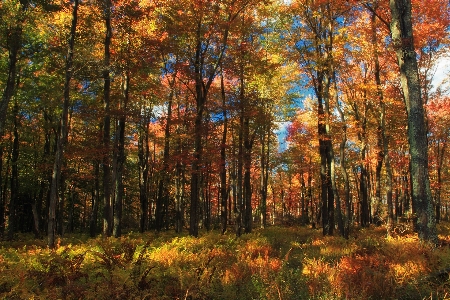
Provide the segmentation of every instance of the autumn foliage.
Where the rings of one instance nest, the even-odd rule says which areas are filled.
[[[3,243],[0,252],[0,266],[2,273],[0,280],[0,295],[4,298],[27,299],[31,298],[102,299],[118,298],[137,299],[297,299],[393,299],[444,299],[449,291],[448,280],[448,268],[450,261],[450,254],[447,246],[435,249],[417,242],[417,238],[408,234],[398,237],[386,239],[384,230],[365,229],[356,231],[349,240],[338,237],[322,237],[318,231],[299,227],[288,228],[273,227],[238,238],[231,235],[221,235],[216,232],[202,233],[199,238],[149,233],[143,235],[131,233],[119,239],[90,239],[77,235],[71,236],[60,242],[55,250],[46,249],[24,235],[20,240],[13,243]],[[448,223],[440,225],[440,238],[448,241]]]
[[[341,299],[446,297],[448,268],[446,246],[450,201],[449,112],[450,108],[448,67],[450,12],[448,0],[417,1],[269,0],[141,0],[55,1],[7,0],[0,3],[0,237],[4,247],[0,251],[0,292],[7,298],[96,298],[101,292],[105,298],[174,299],[265,299],[332,298]],[[411,148],[413,125],[405,84],[402,58],[417,62],[419,106],[424,109],[419,121],[423,147]],[[392,31],[393,15],[392,3],[412,3],[412,36],[400,38]],[[425,183],[427,214],[418,206],[417,185]],[[427,220],[434,236],[436,223],[442,234],[436,239],[421,235]],[[420,182],[411,172],[419,162],[425,171]],[[419,149],[426,159],[415,159]],[[48,249],[40,245],[46,237]]]

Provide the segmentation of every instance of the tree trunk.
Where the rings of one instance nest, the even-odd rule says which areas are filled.
[[[18,225],[18,218],[17,213],[19,197],[18,159],[19,155],[19,139],[18,128],[19,124],[18,107],[17,101],[14,106],[14,124],[13,135],[14,137],[13,142],[13,146],[11,152],[11,175],[10,179],[11,183],[11,188],[9,208],[8,227],[8,240],[12,240],[17,229]]]
[[[323,72],[318,72],[316,82],[316,95],[318,99],[318,125],[319,143],[320,165],[321,191],[322,213],[322,217],[323,235],[333,235],[334,227],[334,193],[333,188],[334,182],[334,171],[332,166],[334,163],[334,156],[332,146],[331,136],[329,132],[329,114],[330,110],[329,105],[329,80]]]
[[[111,9],[112,7],[111,0],[103,0],[103,16],[105,23],[106,33],[105,31],[104,50],[104,63],[103,76],[104,82],[103,101],[104,107],[103,130],[103,159],[102,163],[103,167],[103,232],[103,236],[109,236],[112,234],[113,218],[113,210],[111,194],[111,178],[110,155],[110,134],[111,128],[110,105],[110,87],[111,83],[110,72],[110,47],[112,35],[111,18]]]
[[[7,37],[8,63],[8,74],[5,88],[4,88],[0,104],[0,137],[3,137],[5,129],[5,124],[8,108],[9,103],[14,94],[16,85],[17,59],[18,54],[21,47],[22,39],[23,24],[23,20],[18,20],[17,24],[9,27],[9,31]],[[28,4],[22,4],[22,10],[24,13],[27,8]]]
[[[221,226],[222,234],[226,233],[227,225],[227,216],[228,212],[227,209],[228,191],[227,187],[226,152],[227,139],[228,127],[228,123],[226,103],[225,87],[223,73],[222,71],[221,76],[221,87],[222,105],[223,127],[221,146],[220,157],[221,161],[220,166],[220,204],[221,222]]]
[[[148,197],[149,197],[148,192],[149,163],[149,142],[148,138],[149,126],[149,113],[145,107],[141,107],[141,119],[139,129],[138,151],[139,167],[139,187],[140,209],[140,231],[141,233],[145,232],[148,228],[148,210],[149,206]]]
[[[437,186],[435,194],[435,205],[436,223],[439,223],[441,219],[441,192],[443,183],[442,180],[442,167],[443,165],[447,142],[445,141],[441,141],[443,142],[438,141],[437,144]]]
[[[100,197],[99,189],[100,191],[99,182],[99,162],[95,159],[93,163],[94,173],[94,188],[93,188],[91,197],[92,197],[91,213],[89,222],[90,232],[90,236],[94,238],[97,234],[97,228],[98,212]]]
[[[130,80],[128,71],[124,71],[122,82],[122,96],[119,111],[120,112],[117,131],[116,138],[116,172],[114,177],[115,179],[115,189],[114,212],[114,223],[113,234],[116,238],[121,236],[122,232],[122,217],[124,188],[123,177],[124,166],[126,161],[125,150],[125,131],[127,111],[127,107],[129,99],[129,86]]]
[[[169,83],[171,89],[167,105],[167,113],[164,139],[163,168],[161,173],[158,187],[158,195],[156,205],[156,228],[159,232],[168,221],[166,219],[168,215],[164,213],[168,210],[169,200],[169,184],[170,180],[169,175],[170,144],[171,132],[172,106],[173,99],[174,95],[174,88],[176,76],[175,72],[172,79]]]
[[[74,48],[77,23],[78,4],[78,0],[73,0],[72,17],[70,33],[68,47],[68,51],[66,59],[65,73],[64,94],[63,110],[61,120],[60,134],[57,141],[56,151],[51,184],[49,209],[48,228],[47,235],[48,233],[48,239],[47,243],[50,248],[55,248],[56,220],[56,207],[58,199],[59,186],[61,178],[61,170],[63,162],[65,145],[67,141],[68,131],[68,120],[70,96],[70,81],[72,77],[72,71]],[[64,212],[60,211],[61,215]]]
[[[418,234],[420,239],[434,243],[438,241],[434,208],[432,202],[430,185],[428,173],[428,161],[427,128],[425,122],[425,116],[418,72],[417,62],[413,38],[411,4],[411,0],[390,0],[391,18],[391,34],[400,69],[400,79],[408,116],[408,138],[411,158],[410,171],[412,191],[412,201],[414,217],[414,227]]]
[[[244,203],[244,216],[243,220],[245,233],[251,233],[252,229],[252,198],[251,175],[251,153],[253,145],[253,137],[250,137],[249,128],[249,117],[245,115],[244,120],[244,155],[243,159],[244,167],[244,183],[243,187]]]
[[[382,198],[381,191],[381,174],[383,162],[385,155],[385,149],[387,149],[385,133],[385,106],[380,73],[381,71],[379,62],[376,17],[375,11],[378,7],[374,7],[374,10],[371,15],[371,25],[372,37],[373,57],[375,66],[374,73],[380,112],[379,116],[377,132],[377,143],[376,148],[377,156],[377,160],[375,176],[375,202],[376,200],[374,211],[374,223],[378,226],[380,226],[383,220],[381,213]]]
[[[197,112],[195,120],[194,135],[194,154],[192,166],[191,182],[190,187],[191,191],[190,216],[190,225],[189,234],[195,237],[199,236],[198,235],[199,217],[199,201],[201,169],[201,162],[203,149],[202,144],[202,125],[204,105],[205,98],[202,96],[202,92],[200,91],[198,95],[197,106]],[[199,89],[202,89],[200,85]]]
[[[261,225],[260,223],[261,228],[265,228],[267,225],[267,218],[266,218],[268,186],[269,166],[270,144],[270,125],[265,126],[265,130],[263,130],[261,137],[261,156],[260,160],[261,170],[261,180],[260,184],[261,202],[259,207],[260,213],[260,219]],[[304,211],[304,195],[302,191],[302,218]],[[266,131],[267,133],[267,140],[266,137]]]

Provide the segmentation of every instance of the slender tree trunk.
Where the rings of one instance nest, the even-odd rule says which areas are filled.
[[[13,135],[14,137],[13,142],[13,146],[11,152],[11,172],[10,183],[11,188],[9,208],[8,225],[8,240],[12,240],[17,229],[18,225],[18,219],[17,212],[19,204],[19,186],[18,169],[19,147],[19,139],[18,128],[19,124],[18,107],[17,101],[14,106],[14,122]]]
[[[148,188],[149,166],[149,142],[148,138],[149,126],[149,118],[148,113],[145,107],[141,107],[141,121],[139,129],[138,151],[139,165],[139,184],[140,212],[140,232],[142,233],[146,231],[148,227],[148,211],[149,207],[148,196]]]
[[[316,95],[318,99],[318,125],[319,141],[320,165],[321,190],[322,212],[322,217],[323,235],[333,235],[334,227],[334,193],[333,189],[334,181],[334,170],[333,166],[334,156],[332,146],[331,136],[329,132],[329,114],[330,110],[329,105],[329,80],[323,72],[320,72],[317,77],[316,90]]]
[[[94,172],[94,187],[92,193],[92,198],[91,213],[89,222],[90,232],[90,236],[94,238],[97,234],[97,230],[98,212],[99,207],[100,195],[99,190],[100,192],[99,176],[100,172],[99,171],[99,161],[95,160],[94,160],[93,164]]]
[[[261,138],[261,156],[260,160],[261,170],[261,180],[260,184],[261,202],[259,207],[260,211],[260,216],[261,228],[265,228],[267,225],[266,211],[267,209],[267,195],[269,168],[270,143],[270,125],[267,125],[265,130],[263,130]],[[304,211],[304,194],[302,194],[302,218]],[[267,133],[267,141],[266,138],[266,131]]]
[[[373,52],[373,57],[375,66],[374,73],[380,112],[377,131],[377,143],[376,148],[377,156],[377,160],[375,176],[375,196],[374,221],[377,226],[381,225],[383,217],[381,215],[382,196],[381,193],[381,173],[385,154],[384,150],[388,148],[383,146],[386,142],[385,133],[385,106],[380,74],[381,72],[379,61],[377,32],[376,21],[376,16],[375,12],[372,12],[371,17],[372,42]],[[374,11],[378,8],[374,7]]]
[[[190,186],[191,190],[190,217],[190,228],[189,232],[191,236],[198,237],[199,215],[199,200],[201,169],[201,161],[203,148],[202,145],[202,124],[204,105],[204,101],[203,97],[199,97],[203,99],[198,99],[197,110],[197,114],[195,119],[194,132],[194,154],[192,166],[191,182]]]
[[[190,189],[191,189],[190,202],[190,225],[189,234],[194,237],[198,237],[199,217],[199,206],[201,170],[203,149],[202,141],[203,127],[203,116],[206,103],[208,89],[203,80],[203,71],[204,53],[202,47],[202,20],[200,19],[197,24],[196,36],[197,40],[194,65],[196,102],[196,114],[194,124],[194,152],[192,166]]]
[[[369,202],[369,177],[366,159],[367,143],[366,139],[367,131],[366,133],[367,119],[367,103],[366,94],[365,91],[363,97],[364,99],[363,110],[361,113],[356,103],[352,104],[356,120],[359,123],[360,131],[358,134],[358,139],[361,145],[360,150],[360,162],[359,166],[360,170],[359,186],[360,208],[360,223],[362,227],[368,227],[370,223]]]
[[[227,225],[227,213],[228,215],[227,206],[228,193],[227,184],[226,156],[226,151],[228,128],[228,121],[226,103],[225,87],[223,73],[222,71],[221,76],[221,87],[222,105],[223,127],[221,146],[220,156],[221,160],[220,167],[220,198],[221,226],[222,234],[226,233]]]
[[[249,117],[245,115],[244,122],[244,158],[243,156],[244,164],[244,184],[243,188],[244,194],[244,227],[245,233],[251,233],[252,229],[252,198],[251,175],[251,153],[253,145],[253,137],[250,137],[249,130]]]
[[[237,190],[236,209],[236,235],[239,237],[242,233],[243,225],[244,227],[243,220],[245,207],[244,196],[244,157],[244,126],[245,121],[244,110],[244,82],[242,66],[241,65],[240,84],[240,109],[239,124],[238,141],[237,174],[237,179],[236,186]]]
[[[388,151],[388,139],[385,135],[383,139],[384,147],[384,151],[385,157],[384,157],[387,176],[386,181],[386,197],[388,213],[388,218],[387,223],[388,233],[389,235],[393,231],[395,219],[394,213],[393,192],[393,174],[390,162],[390,159]]]
[[[414,225],[420,239],[434,243],[438,242],[436,227],[435,211],[432,203],[428,169],[428,161],[427,128],[425,122],[425,117],[417,64],[416,54],[414,50],[413,32],[412,25],[411,0],[390,0],[391,18],[391,32],[393,43],[395,48],[400,69],[400,78],[408,116],[408,139],[410,148],[411,162],[411,171],[412,195],[413,212],[415,216]]]
[[[114,220],[113,234],[116,238],[121,236],[122,232],[123,197],[124,193],[123,173],[126,160],[125,151],[125,131],[127,111],[127,107],[129,100],[129,86],[130,80],[128,71],[124,71],[122,85],[122,95],[121,104],[119,108],[120,113],[116,137],[116,160],[115,167],[116,165],[115,183]]]
[[[168,214],[164,213],[168,210],[169,200],[169,180],[170,182],[169,173],[170,146],[171,132],[172,105],[174,94],[174,88],[176,76],[175,72],[172,79],[169,83],[171,89],[167,105],[167,113],[165,131],[164,137],[163,168],[161,173],[159,182],[158,187],[158,195],[156,205],[156,228],[158,231],[161,230],[168,221],[166,219]]]
[[[6,39],[8,54],[8,72],[5,89],[4,88],[0,104],[0,137],[3,137],[5,129],[5,123],[7,115],[8,105],[14,94],[16,86],[17,58],[22,42],[22,32],[23,20],[18,20],[17,24],[9,27],[9,31]],[[27,5],[22,5],[22,11],[25,11],[27,9]]]
[[[4,152],[3,145],[0,144],[0,238],[2,238],[5,232],[6,223],[5,225],[6,217],[5,219],[6,205],[6,200],[5,196],[3,192],[2,181],[3,183],[3,154]]]
[[[47,243],[50,248],[55,248],[56,223],[56,207],[58,200],[59,187],[61,178],[61,170],[63,162],[65,145],[67,141],[68,131],[68,120],[70,96],[70,83],[73,71],[72,69],[75,39],[77,24],[78,4],[78,0],[74,0],[73,2],[71,26],[68,47],[68,51],[66,59],[65,73],[64,94],[63,110],[61,120],[61,125],[60,134],[57,141],[56,151],[51,184],[49,209],[48,228],[47,235],[48,233],[48,239]],[[60,211],[61,215],[64,212]]]
[[[447,142],[445,141],[442,142],[438,141],[437,144],[437,186],[435,195],[436,217],[436,223],[439,223],[441,219],[441,192],[443,183],[442,180],[442,169]]]
[[[110,88],[111,84],[110,71],[110,48],[112,36],[111,17],[111,9],[112,7],[111,0],[103,0],[103,14],[106,32],[105,31],[104,50],[104,62],[103,77],[104,81],[103,102],[104,107],[103,128],[103,162],[102,160],[103,171],[103,236],[109,236],[112,234],[113,222],[113,210],[111,194],[111,178],[110,155],[110,138],[111,127],[110,104]]]
[[[185,176],[185,166],[183,162],[179,160],[176,165],[176,174],[175,178],[176,198],[176,230],[177,233],[181,233],[183,229],[185,217],[184,214],[184,203],[186,179]],[[180,157],[182,156],[183,152],[183,141],[179,136],[177,139],[177,151]],[[180,104],[177,107],[177,115],[178,119],[181,119]],[[176,131],[178,137],[181,133],[181,127],[182,126],[178,125]]]
[[[319,143],[320,165],[320,175],[321,197],[322,225],[323,235],[327,235],[329,231],[329,226],[328,203],[328,186],[329,182],[327,178],[327,149],[325,134],[326,136],[325,118],[324,107],[322,97],[318,95],[318,123]]]

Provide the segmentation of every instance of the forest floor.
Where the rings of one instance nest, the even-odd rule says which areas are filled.
[[[269,227],[265,229],[255,229],[253,233],[236,238],[234,232],[222,235],[217,231],[203,232],[196,238],[169,232],[129,233],[119,239],[98,237],[93,240],[82,234],[67,235],[59,241],[57,249],[49,251],[44,240],[36,240],[27,235],[19,235],[14,242],[0,241],[0,299],[284,299],[450,299],[450,223],[438,224],[441,245],[435,247],[420,242],[415,235],[404,232],[395,237],[387,237],[384,227],[360,229],[354,229],[349,240],[338,237],[322,237],[321,231],[305,227]]]

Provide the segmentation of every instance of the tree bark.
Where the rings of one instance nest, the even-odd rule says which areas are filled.
[[[425,122],[425,116],[418,71],[416,54],[414,50],[413,32],[412,25],[411,0],[390,0],[391,18],[391,32],[393,43],[395,49],[400,70],[400,79],[408,117],[408,138],[411,161],[410,167],[410,171],[412,191],[412,201],[414,217],[414,228],[421,240],[437,243],[438,239],[436,228],[436,220],[432,201],[428,170],[428,161],[427,128]]]
[[[99,169],[100,169],[99,165],[99,161],[95,160],[94,160],[93,164],[94,172],[94,188],[93,188],[91,197],[92,197],[91,213],[89,222],[90,234],[91,237],[95,237],[97,234],[97,227],[98,211],[100,198],[99,189],[100,189],[99,184]]]
[[[18,106],[17,101],[14,106],[14,115],[13,142],[13,146],[11,152],[11,171],[10,184],[11,188],[9,208],[8,225],[8,240],[12,240],[17,229],[18,225],[18,219],[17,215],[19,196],[19,174],[18,169],[19,147],[19,143],[18,124],[19,126]]]
[[[116,238],[121,236],[122,232],[122,221],[124,188],[123,177],[124,166],[126,161],[125,150],[125,131],[127,111],[127,107],[129,100],[129,88],[130,80],[128,71],[124,71],[122,82],[122,97],[119,109],[120,114],[119,117],[116,138],[116,156],[115,184],[114,214],[114,219],[113,234]]]
[[[226,233],[227,225],[227,213],[228,215],[227,206],[228,195],[227,182],[226,157],[226,149],[228,129],[228,120],[227,115],[226,100],[224,79],[223,72],[221,74],[221,87],[222,105],[223,127],[221,146],[220,155],[221,162],[220,163],[220,200],[221,226],[222,234]]]
[[[140,209],[140,231],[141,233],[145,232],[148,228],[148,210],[149,206],[148,195],[149,164],[149,142],[148,138],[149,126],[149,118],[148,113],[145,107],[141,107],[141,123],[139,129],[138,151],[139,165],[139,187]]]
[[[106,33],[105,31],[104,50],[104,62],[103,77],[104,81],[103,100],[104,109],[103,126],[103,138],[102,142],[103,146],[103,157],[102,161],[103,171],[103,235],[108,236],[112,235],[113,219],[113,208],[111,194],[111,178],[110,155],[110,135],[111,127],[110,104],[110,87],[111,83],[110,72],[110,46],[112,37],[111,16],[111,9],[112,7],[111,0],[103,0],[103,15],[105,23]]]
[[[155,216],[156,220],[156,228],[159,232],[167,222],[166,218],[167,214],[164,213],[168,210],[169,200],[169,188],[168,186],[170,181],[169,174],[170,145],[171,131],[172,108],[172,104],[174,95],[174,88],[176,77],[176,73],[174,73],[171,82],[169,79],[169,85],[171,89],[167,104],[167,109],[166,124],[164,134],[163,166],[160,177],[158,187],[158,194],[156,204],[156,212]]]
[[[59,188],[61,177],[61,172],[64,156],[65,145],[67,141],[68,131],[68,121],[70,97],[70,82],[72,77],[73,69],[72,70],[73,62],[74,48],[77,23],[79,0],[74,0],[72,10],[72,17],[70,33],[68,47],[68,51],[66,59],[65,73],[64,94],[63,110],[61,118],[61,124],[60,133],[57,142],[55,158],[51,185],[49,209],[48,228],[47,235],[48,233],[48,239],[47,243],[50,248],[55,248],[56,223],[56,207],[58,199]],[[59,213],[63,213],[61,210]]]
[[[16,85],[17,62],[18,58],[17,57],[21,48],[22,40],[23,24],[23,20],[17,20],[17,24],[12,25],[9,30],[7,38],[8,62],[8,74],[5,88],[4,88],[0,104],[0,137],[3,137],[5,128],[4,129],[7,113],[9,103],[13,96],[15,91]],[[29,4],[22,4],[22,10],[24,13]]]

